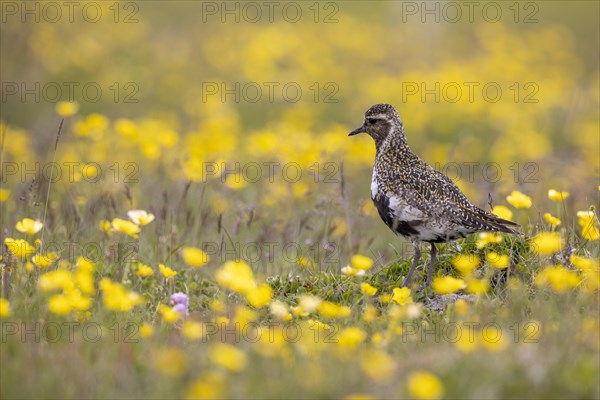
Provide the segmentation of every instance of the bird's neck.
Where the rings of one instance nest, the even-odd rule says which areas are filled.
[[[408,150],[408,146],[404,130],[404,128],[401,124],[399,127],[396,127],[390,131],[388,135],[384,139],[379,141],[375,139],[376,151],[376,156],[389,152],[399,152],[403,151]]]

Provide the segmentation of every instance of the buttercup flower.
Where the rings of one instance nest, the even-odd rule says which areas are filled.
[[[445,276],[443,277],[437,277],[433,279],[432,287],[435,292],[439,294],[448,294],[453,293],[466,287],[466,283],[462,279],[458,279],[450,276]]]
[[[131,210],[127,212],[128,217],[136,224],[140,226],[143,226],[148,224],[153,221],[155,218],[154,214],[149,213],[144,210]]]
[[[401,287],[403,288],[394,288],[393,290],[392,301],[393,301],[400,305],[404,305],[409,304],[413,302],[413,300],[411,296],[410,289],[406,287]]]
[[[550,200],[557,201],[562,201],[568,198],[569,196],[569,192],[565,192],[557,191],[551,188],[548,192],[548,197]]]
[[[370,269],[373,265],[373,261],[371,258],[361,255],[354,255],[351,259],[351,267],[355,269],[362,270],[366,270]]]
[[[509,261],[509,256],[507,255],[499,255],[498,253],[494,252],[489,252],[486,256],[487,261],[492,267],[500,269],[504,269],[504,268],[508,267]]]
[[[367,296],[373,296],[377,293],[378,289],[365,282],[363,283],[361,283],[360,288],[361,288],[361,292]]]
[[[167,279],[176,275],[177,275],[177,272],[165,265],[161,264],[159,264],[159,270],[162,275]]]
[[[185,247],[182,251],[182,256],[185,262],[192,267],[201,267],[205,265],[209,260],[209,256],[199,248],[191,247]]]
[[[444,393],[444,387],[441,381],[434,375],[426,371],[419,370],[413,372],[408,376],[407,385],[410,395],[418,399],[439,399],[443,397]]]
[[[6,238],[4,242],[10,252],[17,257],[22,259],[35,252],[35,248],[26,241],[22,239],[18,239]]]
[[[74,115],[78,112],[79,108],[79,104],[77,102],[71,101],[61,101],[56,104],[55,109],[56,112],[59,116],[64,117],[69,117]]]
[[[561,220],[558,218],[553,216],[549,213],[545,213],[543,216],[544,220],[549,224],[553,226],[557,226],[561,224]]]
[[[502,205],[497,205],[499,206],[494,206],[491,211],[492,213],[493,214],[501,218],[508,220],[512,220],[513,214],[511,210],[507,207]]]
[[[510,195],[506,198],[509,204],[516,208],[530,208],[532,205],[532,201],[530,197],[518,191],[512,191]]]
[[[111,223],[111,226],[115,231],[123,233],[134,238],[139,238],[138,234],[139,234],[141,230],[140,227],[132,222],[118,218],[114,218]]]
[[[29,235],[32,235],[40,231],[43,227],[43,223],[38,220],[34,220],[29,218],[25,218],[17,222],[15,228],[20,232],[25,233]]]
[[[533,250],[539,254],[544,255],[550,255],[560,251],[562,245],[562,241],[559,233],[555,232],[540,232],[534,237],[532,242]]]
[[[0,318],[5,318],[9,316],[10,316],[11,312],[10,304],[8,300],[3,298],[0,298]]]
[[[140,263],[138,263],[138,266],[136,274],[139,276],[144,277],[152,276],[154,274],[154,270],[150,267],[147,265]]]

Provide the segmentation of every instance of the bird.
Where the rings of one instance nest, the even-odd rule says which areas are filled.
[[[521,234],[518,224],[501,218],[472,204],[451,179],[428,164],[411,151],[408,145],[403,122],[397,110],[391,104],[375,104],[365,112],[363,124],[347,136],[352,136],[366,132],[375,142],[376,151],[371,184],[371,198],[381,218],[394,233],[409,240],[414,247],[414,255],[412,264],[402,286],[407,287],[421,257],[420,242],[430,243],[431,248],[428,273],[424,288],[430,287],[437,253],[436,243],[442,243],[462,238],[477,232],[503,232],[511,234]]]

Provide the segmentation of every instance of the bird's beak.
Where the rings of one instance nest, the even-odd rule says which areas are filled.
[[[354,130],[348,134],[348,136],[352,136],[360,133],[365,132],[364,125]]]

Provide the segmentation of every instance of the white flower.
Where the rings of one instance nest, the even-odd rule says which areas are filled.
[[[143,226],[148,224],[152,222],[155,218],[153,214],[149,213],[144,210],[131,210],[127,212],[128,217],[136,224],[140,226]]]

